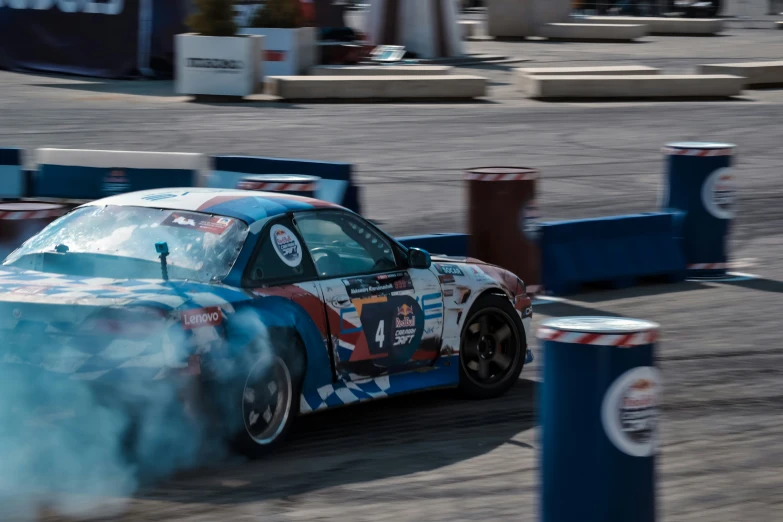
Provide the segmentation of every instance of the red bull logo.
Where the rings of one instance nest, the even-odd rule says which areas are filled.
[[[401,305],[403,306],[398,307],[398,316],[396,319],[395,324],[396,328],[408,328],[415,327],[415,322],[416,324],[414,313],[412,307],[406,304]]]

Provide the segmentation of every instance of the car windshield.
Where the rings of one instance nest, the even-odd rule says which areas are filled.
[[[167,264],[168,276],[173,279],[184,279],[202,282],[221,281],[229,272],[240,252],[248,233],[248,226],[238,219],[203,213],[125,206],[87,206],[78,209],[55,221],[6,258],[2,265],[47,272],[127,279],[132,278],[161,278],[161,261],[155,245],[164,241],[168,248]]]

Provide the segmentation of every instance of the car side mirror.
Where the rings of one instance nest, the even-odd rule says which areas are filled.
[[[430,254],[426,251],[422,249],[416,248],[410,248],[408,251],[408,264],[410,268],[428,269],[431,265],[431,258]]]

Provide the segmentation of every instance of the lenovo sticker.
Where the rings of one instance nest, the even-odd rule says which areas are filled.
[[[185,329],[190,329],[209,326],[219,326],[222,322],[222,315],[220,307],[209,307],[207,308],[197,309],[193,310],[183,311],[181,315],[183,325]]]

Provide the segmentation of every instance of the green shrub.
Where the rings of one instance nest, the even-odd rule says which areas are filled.
[[[201,35],[208,36],[235,36],[237,32],[237,26],[234,21],[234,0],[194,0],[199,10],[189,17],[186,22],[192,31]]]
[[[302,27],[304,24],[299,7],[299,0],[267,0],[264,6],[255,12],[250,22],[250,27],[265,28],[295,28]]]

